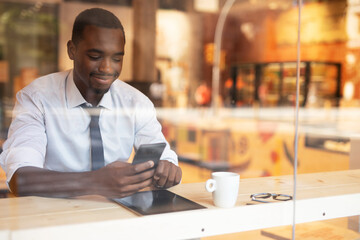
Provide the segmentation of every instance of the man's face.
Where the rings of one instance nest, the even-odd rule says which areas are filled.
[[[108,91],[112,83],[118,78],[121,73],[124,53],[124,37],[121,29],[102,28],[91,25],[84,28],[82,35],[82,39],[76,44],[71,41],[68,42],[68,52],[69,56],[74,62],[74,82],[85,99],[94,95],[101,96]]]

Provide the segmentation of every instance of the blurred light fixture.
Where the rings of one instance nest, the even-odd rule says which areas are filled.
[[[205,12],[217,12],[219,9],[219,0],[194,0],[194,6],[195,10]]]
[[[354,83],[351,81],[347,81],[344,86],[343,92],[343,96],[345,100],[349,100],[348,101],[353,99],[354,93]]]
[[[244,34],[248,41],[252,41],[254,39],[255,35],[255,31],[254,24],[249,22],[241,24],[240,29],[240,31]]]
[[[274,10],[275,10],[279,8],[279,4],[276,2],[270,2],[268,5],[269,9]]]
[[[350,65],[354,65],[356,61],[356,58],[354,54],[352,53],[348,53],[346,56],[346,62]]]

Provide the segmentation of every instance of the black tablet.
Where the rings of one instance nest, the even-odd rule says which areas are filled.
[[[138,192],[130,196],[122,198],[118,198],[112,199],[116,202],[128,208],[141,215],[148,215],[165,213],[182,211],[191,210],[202,209],[207,208],[181,196],[167,190],[154,190],[152,191],[146,191]]]

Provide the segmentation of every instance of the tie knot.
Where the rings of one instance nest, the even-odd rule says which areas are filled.
[[[90,116],[93,117],[99,117],[101,110],[102,107],[96,106],[98,107],[92,107],[85,104],[87,103],[85,103],[81,105],[82,108],[87,111]]]

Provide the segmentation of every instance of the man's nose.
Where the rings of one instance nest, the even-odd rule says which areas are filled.
[[[99,68],[99,72],[106,73],[112,73],[112,71],[111,60],[108,58],[104,58],[101,62]]]

